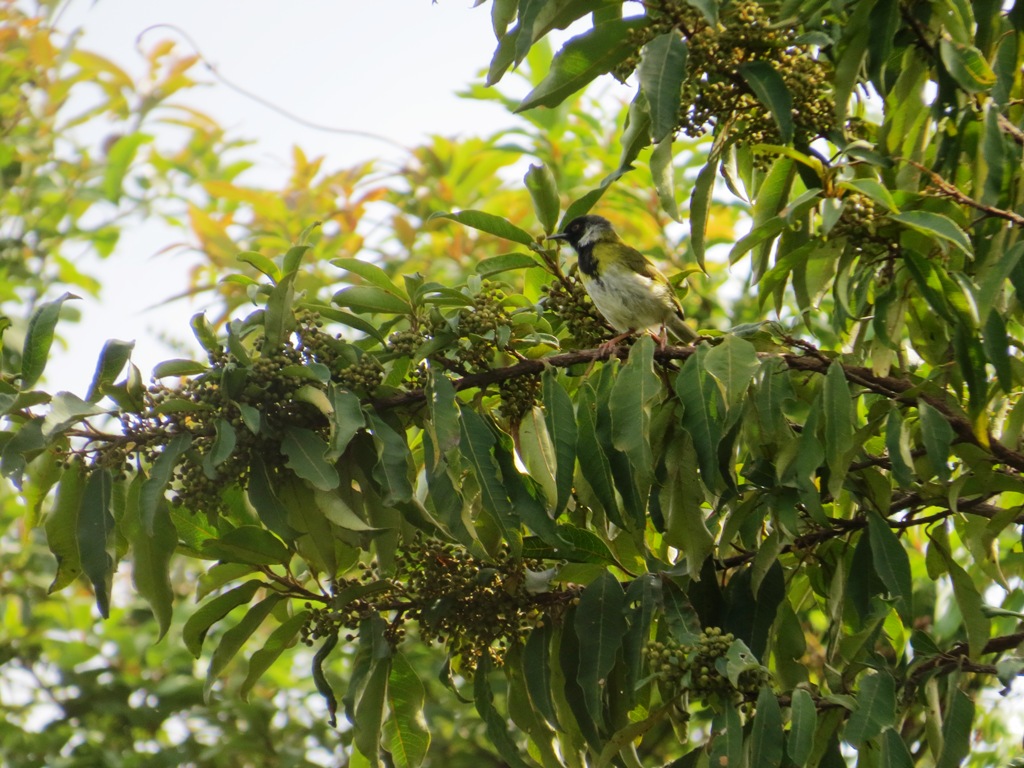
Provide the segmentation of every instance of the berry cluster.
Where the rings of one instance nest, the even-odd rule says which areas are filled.
[[[580,348],[590,348],[609,338],[608,326],[597,310],[582,284],[575,275],[570,275],[565,281],[560,280],[543,286],[542,290],[545,294],[544,305],[571,331],[576,346]]]
[[[496,352],[505,348],[511,335],[511,320],[503,305],[507,296],[498,284],[484,279],[474,297],[471,306],[461,309],[457,317],[458,346],[453,352],[458,362],[468,370],[486,370],[491,368]]]
[[[499,392],[501,400],[501,413],[510,423],[515,424],[521,421],[525,414],[533,408],[538,399],[541,387],[541,379],[536,374],[505,379],[499,383]]]
[[[423,540],[415,543],[405,551],[400,572],[396,579],[403,582],[412,601],[405,615],[409,619],[418,621],[420,637],[427,641],[445,643],[450,655],[459,657],[463,670],[473,670],[483,654],[489,654],[496,663],[502,662],[506,648],[524,637],[548,617],[554,616],[576,597],[576,591],[534,593],[527,589],[528,571],[541,571],[541,562],[512,557],[502,551],[494,562],[482,561],[459,547],[434,540]]]
[[[128,458],[126,447],[152,465],[159,457],[162,449],[175,437],[186,434],[190,439],[188,449],[179,457],[171,474],[172,502],[214,515],[222,507],[224,490],[231,487],[245,488],[254,459],[258,457],[272,478],[288,471],[280,447],[285,428],[298,427],[316,431],[326,439],[329,428],[323,413],[298,394],[306,386],[325,386],[301,374],[301,367],[315,362],[330,368],[339,384],[353,367],[340,368],[347,362],[339,347],[344,343],[321,332],[319,318],[310,312],[299,317],[295,335],[270,353],[254,354],[251,360],[243,361],[223,350],[210,353],[211,370],[174,387],[155,381],[143,394],[143,407],[138,413],[123,411],[120,415],[124,439],[106,444],[94,457],[94,465],[123,470]]]
[[[645,653],[652,672],[660,682],[667,694],[666,698],[692,697],[704,702],[714,698],[726,701],[747,702],[756,697],[759,690],[768,680],[768,672],[762,666],[754,666],[741,672],[737,679],[738,684],[734,686],[725,673],[725,658],[735,639],[731,633],[723,633],[718,627],[707,627],[693,644],[683,644],[671,639],[664,642],[653,642],[646,647]]]
[[[755,62],[766,62],[779,74],[792,98],[796,142],[802,145],[828,133],[834,128],[834,111],[829,93],[828,63],[812,55],[808,45],[799,42],[799,31],[787,25],[776,24],[763,6],[753,0],[743,0],[724,6],[719,24],[710,25],[695,5],[683,0],[653,0],[646,4],[648,24],[634,35],[637,53],[624,62],[617,74],[624,78],[639,64],[639,50],[655,37],[673,30],[681,32],[688,44],[687,73],[683,83],[678,129],[691,136],[703,135],[708,129],[727,126],[736,138],[746,143],[780,143],[781,138],[774,118],[757,97],[742,74],[741,66]]]

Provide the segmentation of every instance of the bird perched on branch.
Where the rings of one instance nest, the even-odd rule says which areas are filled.
[[[601,345],[604,350],[610,349],[632,333],[656,327],[660,328],[658,339],[662,349],[666,345],[668,331],[687,344],[699,339],[699,335],[685,322],[682,308],[670,282],[642,253],[628,245],[618,236],[607,219],[596,215],[585,215],[573,219],[562,232],[547,236],[547,240],[565,240],[577,254],[580,275],[584,286],[600,313],[621,334]]]

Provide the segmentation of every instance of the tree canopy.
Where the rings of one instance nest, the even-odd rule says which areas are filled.
[[[410,150],[401,169],[338,168],[295,148],[291,178],[281,189],[247,185],[244,144],[186,105],[198,59],[162,42],[149,50],[145,86],[103,57],[63,43],[46,18],[2,2],[0,157],[2,364],[0,375],[3,623],[0,680],[21,686],[0,729],[9,765],[232,765],[787,766],[941,766],[1010,764],[1021,738],[998,705],[1021,672],[1024,467],[1022,192],[1022,4],[986,1],[491,0],[496,49],[484,80],[465,95],[506,105],[510,128],[487,138],[434,139]],[[46,366],[78,293],[100,288],[68,255],[83,247],[109,256],[123,231],[149,216],[179,226],[203,259],[192,284],[212,298],[190,327],[206,357],[165,360],[150,375],[132,364],[132,340],[106,342],[87,393],[46,391]],[[663,348],[645,334],[608,352],[599,345],[614,334],[584,293],[572,257],[544,238],[584,212],[598,212],[671,274],[700,342]],[[620,107],[588,95],[586,85],[608,75],[633,85],[636,98]],[[79,126],[115,125],[101,148],[78,143]],[[528,83],[523,99],[507,96],[510,78]]]

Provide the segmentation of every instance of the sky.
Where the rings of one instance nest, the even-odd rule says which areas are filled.
[[[481,79],[495,46],[488,5],[472,9],[470,0],[377,0],[362,2],[351,0],[179,0],[159,3],[134,0],[70,0],[58,19],[59,30],[80,33],[80,47],[99,53],[134,75],[145,71],[138,43],[145,49],[162,39],[180,40],[182,53],[191,50],[191,40],[220,75],[310,123],[381,135],[401,146],[414,146],[430,135],[483,135],[510,124],[511,116],[496,105],[457,98],[456,92]],[[105,285],[101,298],[76,302],[83,321],[60,328],[68,347],[51,361],[45,374],[50,391],[67,389],[82,394],[87,388],[104,341],[109,338],[137,339],[134,360],[146,378],[157,361],[178,355],[159,341],[161,336],[186,337],[188,317],[204,308],[202,301],[185,300],[152,310],[153,303],[184,290],[189,259],[156,253],[182,236],[153,223],[130,228],[109,260],[84,264],[86,272],[97,275]],[[368,159],[400,157],[401,150],[389,142],[316,130],[293,121],[217,82],[212,72],[197,69],[211,85],[191,90],[177,99],[211,115],[234,136],[258,142],[244,152],[258,164],[242,178],[252,184],[272,184],[285,178],[292,146],[301,146],[308,156],[325,155],[328,168],[342,168]]]

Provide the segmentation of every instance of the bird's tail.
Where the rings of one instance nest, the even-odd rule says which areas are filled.
[[[673,315],[666,324],[669,331],[677,338],[685,343],[690,344],[698,340],[700,336],[695,330],[694,331],[681,315]]]

